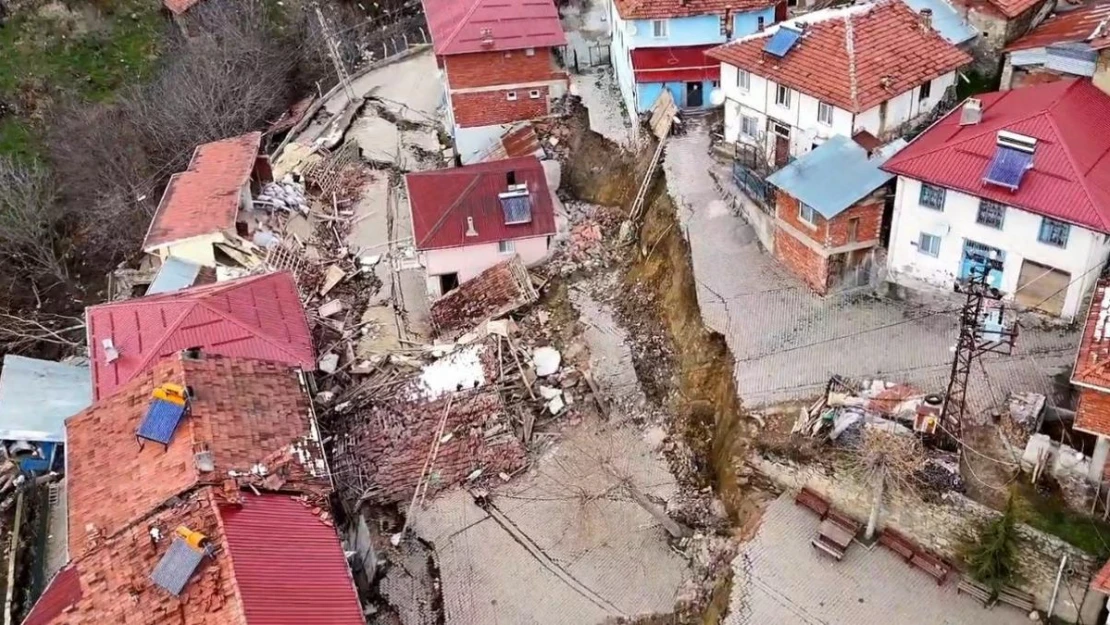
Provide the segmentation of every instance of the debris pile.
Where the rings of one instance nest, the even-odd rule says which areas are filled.
[[[1003,436],[1010,445],[1017,449],[1024,449],[1029,442],[1031,436],[1039,430],[1043,419],[1047,398],[1040,393],[1011,393],[1006,409],[999,420],[999,429]]]
[[[488,269],[432,303],[431,308],[431,320],[438,334],[442,336],[464,329],[473,327],[484,320],[503,316],[537,300],[538,294],[524,265],[519,256],[515,256]]]
[[[270,182],[265,184],[260,193],[254,200],[254,205],[268,211],[280,211],[307,214],[309,207],[305,192],[305,186],[295,180],[293,175],[288,175],[280,182]]]

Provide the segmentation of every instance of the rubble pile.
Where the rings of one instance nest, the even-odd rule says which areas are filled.
[[[1047,400],[1046,396],[1036,393],[1013,393],[1009,398],[1008,403],[999,420],[999,428],[1002,435],[1011,446],[1017,449],[1024,449],[1032,436],[1039,430],[1043,418],[1044,410]]]
[[[263,186],[260,193],[254,200],[254,205],[268,211],[275,211],[292,212],[302,214],[307,214],[309,207],[305,187],[302,183],[296,181],[293,175],[289,174],[280,182],[269,182]]]
[[[484,320],[503,316],[537,300],[538,294],[520,257],[515,255],[510,259],[493,266],[432,303],[430,311],[432,321],[438,335],[442,336],[472,327]]]

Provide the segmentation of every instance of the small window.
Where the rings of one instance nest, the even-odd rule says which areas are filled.
[[[818,122],[830,126],[833,124],[833,109],[832,105],[822,101],[819,101],[817,114]]]
[[[1006,206],[1000,203],[985,199],[981,199],[978,210],[977,219],[977,223],[996,229],[1002,229],[1005,215]]]
[[[921,233],[918,242],[918,251],[920,253],[934,257],[938,257],[941,240],[942,239],[938,236],[925,233]]]
[[[749,116],[741,116],[741,131],[744,136],[755,139],[758,138],[759,127],[758,118]]]
[[[847,238],[849,242],[854,242],[858,241],[858,235],[860,219],[859,217],[849,218],[848,227]]]
[[[664,38],[668,36],[668,24],[667,20],[653,20],[652,23],[653,33],[653,37],[658,38]]]
[[[741,90],[745,92],[749,91],[750,87],[750,74],[747,70],[739,69],[737,71],[737,87]]]
[[[1062,248],[1066,247],[1070,231],[1070,225],[1063,222],[1047,218],[1043,218],[1038,237],[1040,242],[1055,246]]]
[[[539,99],[541,96],[541,92],[538,90],[531,90],[530,89],[529,94],[530,99]]]
[[[535,49],[533,48],[526,48],[525,51],[525,56],[526,56],[530,57],[535,56]]]
[[[720,85],[719,81],[714,80],[712,83],[713,88],[718,88]]]
[[[816,225],[817,221],[817,215],[813,208],[802,202],[799,202],[799,219],[805,223],[812,225]]]
[[[923,101],[928,99],[931,94],[931,85],[932,81],[931,80],[924,83],[920,86],[919,93],[919,101]]]
[[[510,91],[506,93],[506,97],[508,101],[516,101],[517,99],[517,93],[514,91]]]
[[[764,16],[757,16],[757,32],[762,32],[765,27],[765,20]]]
[[[944,188],[922,183],[919,198],[919,204],[928,208],[943,211],[946,197],[946,191]]]
[[[507,58],[511,58],[512,56],[512,55],[511,51],[509,51],[504,53],[504,57]]]
[[[775,104],[785,108],[790,108],[791,104],[791,90],[787,87],[783,85],[777,85],[776,87]]]
[[[511,254],[515,252],[515,246],[514,241],[508,240],[504,241],[498,241],[498,252],[501,254]]]

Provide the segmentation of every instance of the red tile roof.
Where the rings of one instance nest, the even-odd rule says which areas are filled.
[[[1011,51],[1044,47],[1056,44],[1086,42],[1094,51],[1110,47],[1110,32],[1108,32],[1108,21],[1110,21],[1110,2],[1097,2],[1092,4],[1063,13],[1054,14],[1029,33],[1007,46],[1006,51]]]
[[[258,156],[261,133],[255,132],[236,137],[198,146],[186,171],[174,174],[164,192],[143,244],[143,250],[148,252],[170,243],[208,234],[233,230],[240,205],[241,189],[249,180]]]
[[[288,484],[316,488],[322,481],[307,472],[325,470],[317,444],[310,436],[313,430],[311,405],[296,371],[283,364],[203,355],[201,359],[166,358],[110,395],[67,421],[69,553],[76,555],[95,544],[99,537],[112,537],[174,496],[202,484],[221,483],[232,470],[249,474],[254,466],[262,462],[276,475],[280,470]],[[193,389],[189,415],[182,419],[168,446],[148,441],[140,448],[134,433],[144,417],[154,389],[164,383],[173,383]],[[292,444],[300,450],[310,466],[281,464]],[[214,471],[203,471],[195,462],[195,453],[206,450],[211,453]]]
[[[720,63],[708,58],[705,53],[716,46],[710,45],[698,46],[637,48],[631,51],[631,61],[636,82],[643,83],[678,81],[693,81],[720,80]]]
[[[534,156],[480,163],[458,168],[411,173],[406,176],[416,247],[420,250],[463,246],[554,234],[555,229],[553,204],[542,165]],[[531,222],[507,226],[498,194],[507,191],[507,174],[514,172],[516,184],[527,184],[532,201]],[[472,219],[478,236],[466,236],[468,218]]]
[[[561,46],[567,41],[553,0],[423,0],[426,17],[433,42],[435,55],[447,55]],[[487,29],[492,43],[483,43]]]
[[[982,102],[982,121],[976,125],[959,126],[960,108],[952,111],[887,162],[882,169],[932,184],[954,189],[1101,232],[1110,232],[1110,98],[1086,80],[1073,79],[977,96]],[[1027,172],[1016,192],[983,182],[985,171],[996,149],[996,135],[1001,129],[1038,139],[1032,169]]]
[[[710,50],[706,55],[855,113],[862,112],[928,81],[955,70],[971,61],[969,56],[945,40],[931,28],[922,27],[919,15],[899,0],[881,0],[872,4],[817,12],[791,20],[796,24],[807,24],[805,33],[797,44],[781,59],[763,52],[763,48],[780,25],[758,34]]]
[[[305,505],[287,496],[270,494],[257,497],[246,495],[242,506],[221,508],[228,557],[232,560],[243,611],[248,625],[364,625],[365,621],[342,547],[334,529],[314,516]]]
[[[774,6],[779,0],[614,0],[619,16],[624,19],[654,19],[687,17],[703,15],[721,15],[727,11],[738,12],[754,10]]]
[[[1110,322],[1110,279],[1104,277],[1100,279],[1092,295],[1084,328],[1071,379],[1072,383],[1093,387],[1110,392]]]
[[[139,373],[147,370],[159,359],[191,347],[200,347],[209,353],[293,364],[308,369],[315,369],[315,357],[307,321],[294,280],[287,271],[259,276],[255,276],[158,295],[91,307],[86,312],[94,391],[94,398],[103,398]],[[111,338],[120,357],[108,364],[102,340]]]
[[[1011,19],[1020,16],[1039,4],[1043,5],[1047,0],[952,0],[953,4],[959,7],[958,12],[964,16],[968,11],[975,12],[983,12],[1007,19]]]
[[[200,0],[163,0],[164,6],[175,15],[181,15],[200,2]]]
[[[1110,561],[1107,561],[1096,574],[1090,585],[1091,589],[1103,594],[1110,594]]]
[[[170,622],[181,625],[364,625],[361,608],[335,529],[314,515],[314,510],[284,494],[243,495],[239,504],[228,503],[217,489],[206,487],[183,497],[74,560],[49,585],[31,613],[31,625],[164,625]],[[203,533],[213,548],[177,597],[152,583],[149,576],[166,551],[178,525]],[[152,541],[149,528],[158,528],[163,538]]]

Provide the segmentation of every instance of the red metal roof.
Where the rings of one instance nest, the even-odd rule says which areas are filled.
[[[23,621],[21,625],[46,625],[65,610],[79,602],[83,595],[77,568],[73,565],[68,565],[59,571],[49,584]]]
[[[716,46],[710,45],[699,46],[638,48],[631,51],[631,59],[636,82],[643,83],[678,81],[691,81],[720,80],[720,63],[707,57],[705,53]]]
[[[406,176],[416,247],[420,250],[463,246],[554,234],[555,229],[553,204],[542,165],[534,156],[480,163],[457,168],[411,173]],[[507,191],[509,172],[514,173],[516,184],[527,184],[532,203],[531,221],[523,224],[506,225],[498,194]],[[467,236],[468,218],[472,221],[478,236]]]
[[[294,280],[287,271],[197,287],[165,294],[90,307],[86,310],[94,398],[103,398],[139,373],[148,369],[159,359],[191,347],[200,347],[209,353],[292,364],[310,370],[315,369],[315,357],[307,321]],[[103,344],[104,339],[111,339],[120,356],[113,362],[107,362]]]
[[[822,11],[792,20],[796,24],[806,23],[805,33],[783,59],[764,53],[763,48],[780,25],[764,32],[710,50],[706,55],[855,113],[860,113],[928,81],[955,70],[971,61],[971,57],[942,38],[934,29],[923,26],[920,17],[900,0],[881,0],[872,4]]]
[[[959,126],[960,108],[952,111],[887,162],[882,168],[893,173],[964,192],[1105,233],[1110,229],[1110,98],[1086,80],[1073,79],[978,96],[982,103],[982,121],[976,125]],[[1038,139],[1032,169],[1027,172],[1016,192],[983,182],[985,171],[996,149],[996,135],[1002,129]]]
[[[778,4],[780,0],[614,0],[619,15],[624,19],[650,19],[686,17],[702,15],[720,15],[728,11],[739,12],[765,8]]]
[[[567,42],[553,0],[422,0],[436,55],[447,55],[561,46]]]
[[[164,6],[175,15],[181,15],[200,2],[200,0],[163,0]]]
[[[234,229],[241,198],[240,190],[249,180],[258,156],[261,133],[254,132],[237,137],[201,145],[196,148],[187,170],[173,175],[164,192],[143,244],[143,250],[148,252],[170,243],[195,237]]]
[[[1006,51],[1046,47],[1053,44],[1086,42],[1094,50],[1099,50],[1110,46],[1110,32],[1107,32],[1107,24],[1110,19],[1110,2],[1097,2],[1092,4],[1063,13],[1054,14],[1029,33],[1007,46]]]
[[[318,519],[306,505],[285,495],[265,494],[259,496],[245,495],[242,507],[224,506],[221,510],[228,556],[232,561],[243,610],[248,625],[364,625],[365,621],[343,550],[334,528]]]

